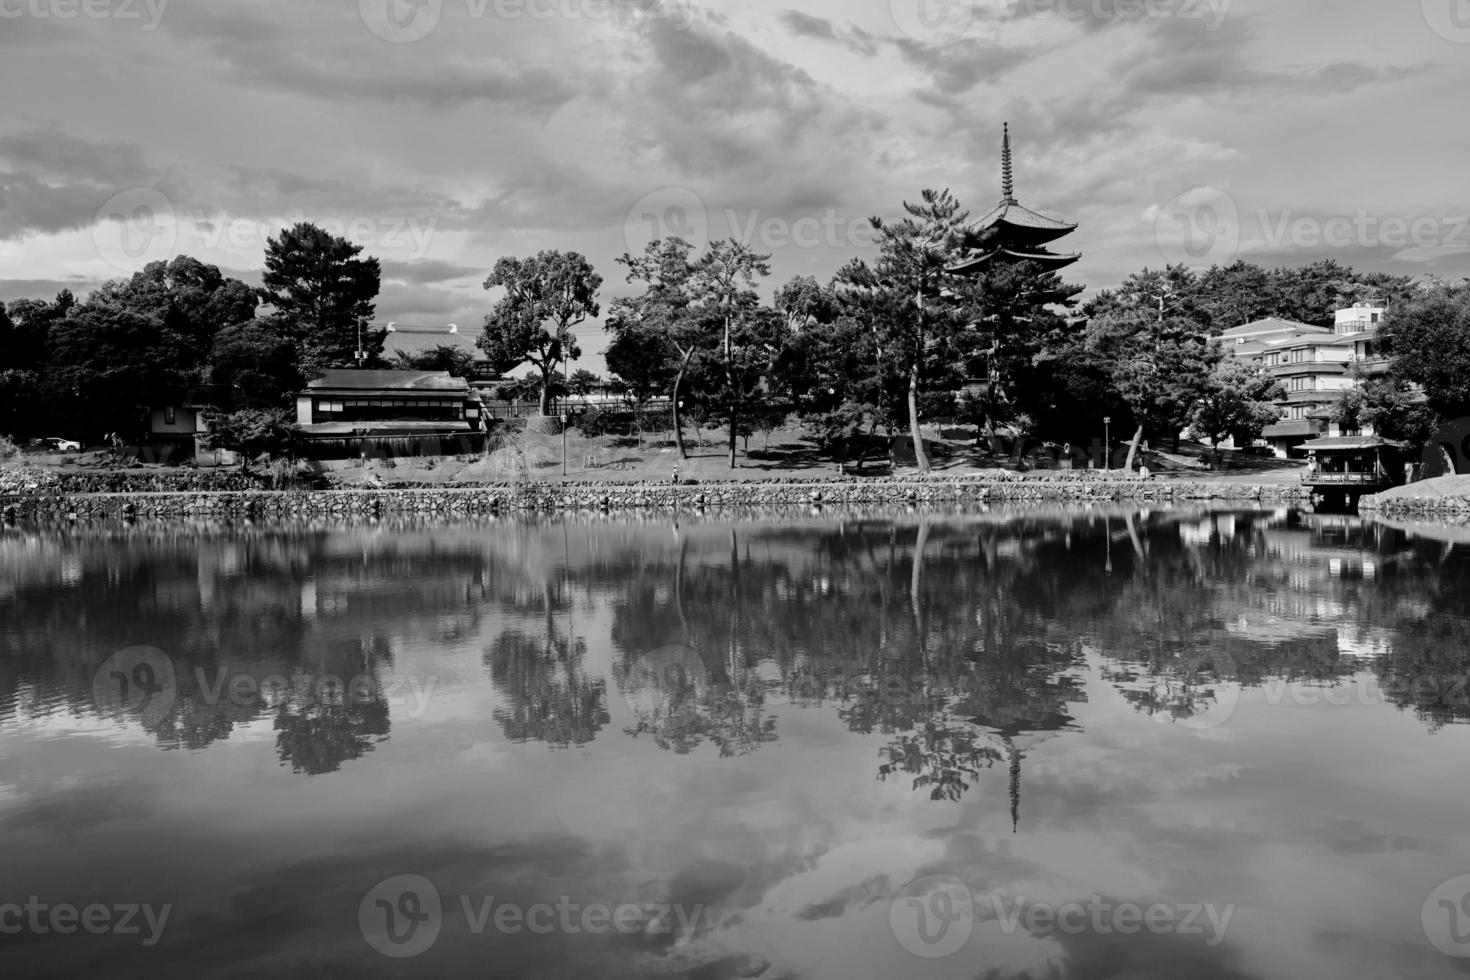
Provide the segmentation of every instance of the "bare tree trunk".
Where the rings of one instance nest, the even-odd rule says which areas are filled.
[[[1131,472],[1134,468],[1139,446],[1141,442],[1144,432],[1144,426],[1140,425],[1136,431],[1134,436],[1129,446],[1129,450],[1125,462],[1124,470]]]
[[[917,359],[911,364],[908,394],[908,407],[910,418],[910,430],[918,469],[921,474],[929,474],[931,467],[924,448],[918,408],[919,365]]]
[[[866,463],[869,448],[872,442],[878,423],[878,418],[876,413],[873,418],[866,438],[860,438],[859,453],[855,466],[857,471],[861,471]]]
[[[909,370],[908,408],[910,417],[910,427],[917,467],[921,475],[930,473],[930,465],[923,444],[918,407],[919,374],[924,353],[925,333],[925,307],[922,289],[915,298],[918,309],[918,334]]]
[[[995,431],[993,417],[988,411],[985,416],[985,436],[988,441],[992,454],[999,457],[1003,448],[1000,444]],[[977,435],[977,445],[979,441],[979,437]]]
[[[732,360],[731,317],[727,314],[725,319],[724,336],[725,377],[727,389],[727,409],[729,425],[728,442],[729,465],[732,470],[737,468],[736,441],[737,419],[737,393],[734,385]]]
[[[672,390],[672,409],[674,433],[679,459],[684,461],[688,458],[682,434],[682,423],[679,406],[680,400],[679,395],[687,368],[692,358],[693,349],[683,354]]]

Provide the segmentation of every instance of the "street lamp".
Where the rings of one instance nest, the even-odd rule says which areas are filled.
[[[1111,471],[1110,440],[1110,428],[1111,416],[1104,416],[1105,429],[1104,450],[1105,462],[1104,471]]]
[[[562,477],[567,477],[567,428],[569,416],[564,409],[560,417],[561,421],[561,429],[563,453]]]

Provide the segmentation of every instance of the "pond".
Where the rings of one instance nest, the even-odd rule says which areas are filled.
[[[0,976],[593,978],[1450,977],[1470,972],[1470,689],[1470,535],[1294,511],[1111,507],[809,514],[291,528],[132,526],[0,534]]]

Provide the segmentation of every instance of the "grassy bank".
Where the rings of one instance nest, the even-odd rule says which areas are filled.
[[[726,447],[718,433],[689,431],[685,442],[690,457],[681,461],[667,432],[638,438],[611,436],[591,438],[573,430],[565,438],[565,466],[562,437],[519,433],[504,439],[490,454],[358,459],[311,464],[323,484],[348,489],[411,486],[469,487],[524,482],[670,483],[675,477],[704,484],[729,482],[901,478],[919,475],[914,465],[891,465],[886,452],[872,455],[862,466],[841,465],[821,452],[799,429],[790,428],[751,438],[748,450],[742,443],[735,468],[730,467]],[[108,451],[62,454],[26,454],[9,462],[8,473],[0,473],[0,493],[233,490],[267,485],[261,474],[243,478],[238,470],[203,470],[130,461]],[[1300,464],[1252,455],[1223,452],[1219,466],[1205,467],[1213,458],[1207,447],[1184,441],[1177,452],[1153,451],[1146,459],[1156,481],[1285,486],[1299,483]],[[1039,447],[1018,472],[1014,457],[998,456],[976,443],[973,429],[927,429],[926,442],[935,477],[964,479],[993,477],[1047,479],[1060,473],[1052,461],[1058,448]],[[1120,471],[1112,475],[1125,480],[1134,477]],[[1076,469],[1086,470],[1086,460],[1078,460]],[[1119,466],[1124,452],[1115,446]]]
[[[919,475],[916,467],[872,457],[863,465],[839,465],[793,428],[774,431],[768,440],[757,434],[737,455],[736,468],[730,468],[727,447],[716,435],[689,433],[686,439],[689,458],[680,460],[672,441],[661,435],[640,441],[624,437],[589,438],[576,431],[566,435],[564,475],[562,438],[520,434],[511,446],[484,457],[440,457],[344,461],[322,464],[334,483],[345,486],[389,486],[400,483],[466,486],[523,478],[546,481],[669,482],[675,477],[706,482],[806,479],[821,480],[836,477],[898,477]],[[1271,485],[1297,484],[1301,471],[1301,464],[1226,451],[1218,468],[1204,468],[1210,451],[1202,445],[1184,442],[1177,453],[1155,451],[1147,459],[1155,479]],[[928,430],[926,442],[934,475],[948,477],[980,477],[1015,471],[1015,458],[997,456],[975,443],[972,430]],[[1056,475],[1057,469],[1027,467],[1026,474],[1040,478]]]

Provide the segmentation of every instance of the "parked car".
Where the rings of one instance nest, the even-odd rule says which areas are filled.
[[[67,452],[73,452],[80,451],[82,447],[81,443],[73,440],[69,440],[62,437],[46,437],[41,440],[42,445],[54,451]]]

